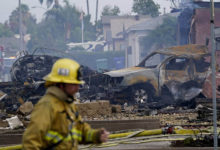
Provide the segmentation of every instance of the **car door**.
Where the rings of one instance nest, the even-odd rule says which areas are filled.
[[[164,78],[164,82],[175,81],[182,83],[189,81],[194,79],[194,65],[192,65],[191,60],[189,58],[185,57],[174,57],[165,62],[164,71],[165,75]]]

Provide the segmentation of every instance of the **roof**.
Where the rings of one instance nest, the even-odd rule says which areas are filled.
[[[210,8],[210,1],[194,0],[194,2],[192,2],[200,7],[203,7]],[[220,6],[220,2],[214,2],[215,8],[219,8]]]
[[[160,49],[153,52],[158,53],[159,53],[167,55],[174,55],[178,56],[183,55],[191,56],[195,57],[209,54],[208,47],[204,45],[191,44],[189,45],[177,46],[168,48]]]
[[[124,16],[103,16],[101,17],[102,23],[103,24],[110,24],[110,21],[113,19],[130,19],[139,20],[139,19],[148,17],[149,19],[149,16],[147,15],[136,15],[130,16],[126,15]]]
[[[153,18],[146,20],[148,21],[143,21],[142,23],[135,25],[132,26],[128,28],[126,32],[128,33],[132,31],[140,31],[147,30],[151,30],[155,29],[155,28],[163,23],[163,19],[169,16],[176,17],[178,17],[180,13],[178,12],[174,13],[171,13],[163,15]]]

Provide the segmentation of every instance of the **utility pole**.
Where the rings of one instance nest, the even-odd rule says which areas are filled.
[[[81,35],[82,33],[81,37],[82,35],[82,41],[80,42],[84,43],[84,13],[82,9],[80,17],[81,23]]]
[[[212,49],[211,54],[211,58],[212,74],[212,94],[213,110],[213,120],[214,134],[213,132],[214,138],[214,150],[217,150],[218,148],[218,141],[217,137],[218,139],[217,128],[217,116],[216,99],[216,54],[215,56],[216,52],[215,38],[214,27],[215,29],[214,22],[214,0],[210,0],[210,16],[211,32],[211,44],[212,42],[211,47]]]
[[[20,42],[20,51],[23,50],[24,50],[23,47],[23,39],[22,26],[22,18],[21,5],[21,0],[19,0],[19,28]]]
[[[86,0],[87,6],[87,15],[89,15],[90,14],[89,9],[89,0]]]
[[[98,12],[98,4],[99,0],[96,0],[96,17],[95,24],[97,24]]]

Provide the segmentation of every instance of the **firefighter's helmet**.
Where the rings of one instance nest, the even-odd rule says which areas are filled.
[[[43,78],[46,82],[53,83],[62,83],[79,84],[84,84],[84,81],[82,79],[81,67],[80,66],[76,61],[70,59],[64,58],[62,59],[60,59],[55,62],[50,73]]]

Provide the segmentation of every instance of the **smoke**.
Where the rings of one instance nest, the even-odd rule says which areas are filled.
[[[182,45],[189,44],[189,34],[191,26],[191,21],[194,14],[194,10],[197,8],[202,8],[194,2],[192,1],[194,0],[182,0],[180,4],[180,9],[179,9],[181,13],[180,14],[178,18],[179,26],[179,33],[180,37],[179,40],[179,44]]]

